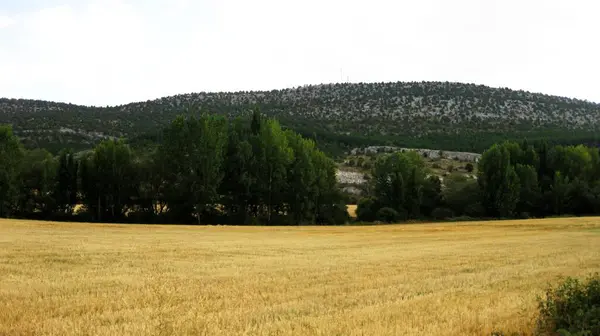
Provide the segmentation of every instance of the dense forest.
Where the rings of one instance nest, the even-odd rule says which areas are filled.
[[[472,84],[433,82],[397,82],[393,83],[352,83],[304,86],[290,89],[267,91],[200,93],[185,94],[119,106],[93,107],[33,100],[13,99],[0,99],[0,123],[12,125],[14,133],[19,137],[26,148],[44,148],[55,154],[63,148],[90,149],[104,140],[124,137],[132,144],[153,141],[160,135],[160,130],[168,125],[177,115],[187,114],[198,118],[203,110],[230,118],[238,116],[248,117],[246,112],[257,106],[268,116],[277,118],[284,129],[290,129],[316,141],[320,148],[331,155],[340,155],[349,148],[371,145],[393,145],[404,147],[480,152],[497,142],[527,138],[532,141],[551,138],[554,144],[599,144],[600,122],[600,105],[585,101]]]
[[[161,132],[160,141],[137,152],[121,140],[104,140],[91,151],[77,157],[72,151],[62,150],[57,158],[44,149],[25,150],[9,126],[0,127],[0,217],[28,218],[81,221],[153,223],[209,223],[287,225],[310,223],[321,224],[337,224],[346,222],[348,214],[335,178],[335,164],[310,141],[291,131],[282,129],[277,121],[263,117],[255,110],[249,123],[238,118],[230,122],[222,116],[203,115],[198,118],[180,116]]]
[[[578,146],[549,146],[547,142],[542,141],[532,144],[526,141],[518,143],[506,141],[492,146],[484,152],[478,163],[477,179],[470,179],[462,175],[451,175],[442,182],[439,177],[431,174],[426,167],[422,156],[414,152],[394,153],[381,156],[375,163],[368,186],[368,196],[360,200],[357,210],[358,220],[390,222],[431,218],[441,220],[456,218],[524,218],[571,215],[600,215],[600,155],[597,147]]]

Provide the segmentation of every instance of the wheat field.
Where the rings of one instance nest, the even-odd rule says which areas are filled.
[[[495,330],[532,332],[537,296],[560,276],[584,276],[600,269],[600,218],[542,220],[344,227],[277,227],[169,226],[84,224],[0,220],[0,335],[488,335]]]

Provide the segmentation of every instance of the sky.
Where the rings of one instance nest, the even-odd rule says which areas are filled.
[[[182,93],[205,91],[268,90],[312,84],[344,82],[429,81],[467,82],[577,98],[600,102],[600,47],[598,43],[600,2],[596,0],[370,0],[196,0],[0,0],[0,97],[38,99],[101,106],[122,104]]]

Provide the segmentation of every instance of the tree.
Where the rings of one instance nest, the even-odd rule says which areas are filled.
[[[375,219],[376,213],[379,209],[376,199],[369,197],[363,198],[359,200],[356,211],[357,219],[361,221],[374,221]]]
[[[17,179],[19,171],[19,165],[23,155],[23,150],[18,138],[14,135],[10,126],[0,126],[0,217],[10,217],[12,209],[18,195],[18,183]]]
[[[165,163],[166,179],[169,186],[167,200],[169,211],[176,213],[176,218],[184,218],[192,212],[197,223],[201,223],[202,214],[208,211],[214,211],[218,195],[217,191],[223,177],[223,165],[226,140],[226,122],[225,118],[204,115],[198,119],[192,117],[188,118],[178,117],[165,131],[163,144],[159,148],[160,160]]]
[[[59,155],[55,194],[56,202],[59,209],[63,212],[69,215],[73,213],[75,207],[78,201],[77,192],[78,194],[78,165],[71,150],[62,150]]]
[[[484,153],[479,163],[479,175],[478,179],[482,192],[482,196],[483,204],[489,215],[493,216],[508,217],[512,216],[519,200],[520,187],[518,177],[513,166],[511,164],[511,154],[509,149],[514,149],[514,146],[507,144],[500,145],[496,144]]]
[[[318,193],[316,182],[316,175],[312,160],[312,152],[316,150],[313,142],[309,140],[304,139],[299,135],[291,131],[287,131],[286,135],[290,147],[293,153],[293,161],[288,165],[287,176],[288,180],[287,185],[286,199],[288,204],[288,215],[294,224],[300,224],[304,221],[314,222],[313,209],[314,194]]]
[[[540,212],[541,203],[540,205],[541,193],[538,182],[537,173],[535,167],[528,165],[516,164],[515,171],[518,177],[520,187],[519,200],[516,207],[516,213],[519,214],[528,216],[528,215]]]
[[[383,156],[376,161],[373,171],[373,179],[372,179],[374,195],[381,206],[395,209],[403,218],[407,215],[418,216],[422,200],[422,187],[424,183],[425,167],[424,162],[421,156],[415,152],[411,151],[404,153],[396,153]]]
[[[19,182],[19,188],[18,205],[16,211],[20,216],[28,218],[47,218],[57,211],[57,206],[54,193],[55,189],[57,164],[51,154],[45,150],[41,149],[35,149],[30,151],[26,151],[20,165],[18,178]]]
[[[312,153],[312,159],[315,175],[315,188],[314,203],[315,222],[318,224],[327,224],[332,225],[345,223],[349,218],[346,205],[343,201],[343,198],[338,186],[336,178],[336,168],[335,163],[322,152],[315,149]]]
[[[417,218],[421,215],[420,209],[422,204],[423,198],[423,187],[424,181],[422,181],[422,176],[419,176],[417,169],[418,168],[413,166],[410,173],[407,183],[406,205],[406,209],[409,217],[413,218]]]
[[[251,189],[256,182],[257,177],[253,172],[256,165],[253,157],[252,146],[248,139],[250,131],[244,128],[240,119],[236,119],[228,129],[228,136],[227,145],[224,156],[224,162],[223,166],[224,174],[220,188],[220,192],[222,196],[223,209],[231,224],[247,224],[248,220],[249,206],[252,198]]]
[[[440,206],[442,202],[442,184],[440,178],[434,175],[431,175],[425,180],[423,185],[422,192],[421,213],[426,216],[430,216],[432,211],[436,208]]]
[[[256,136],[259,135],[262,128],[263,124],[261,113],[259,108],[255,107],[253,110],[252,118],[251,123],[251,133]]]
[[[287,166],[293,161],[293,151],[289,148],[287,139],[278,122],[274,120],[267,120],[261,129],[259,136],[255,138],[254,151],[257,161],[259,167],[257,183],[254,190],[260,195],[261,202],[264,206],[263,213],[267,224],[272,224],[273,215],[280,213],[284,210],[284,197],[287,179]]]
[[[129,147],[122,140],[106,140],[99,144],[92,153],[81,161],[81,174],[83,199],[87,209],[91,212],[97,221],[114,221],[124,219],[127,209],[133,205],[133,199],[137,196],[139,185],[134,164],[133,155]]]

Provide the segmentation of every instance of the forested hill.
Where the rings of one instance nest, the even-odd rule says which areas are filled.
[[[481,151],[494,142],[507,138],[549,138],[557,142],[570,143],[597,143],[597,135],[600,130],[600,105],[580,100],[469,84],[432,82],[392,83],[373,83],[314,85],[282,90],[243,92],[197,93],[178,95],[150,101],[110,107],[90,107],[34,100],[0,99],[0,123],[12,124],[16,134],[30,147],[44,147],[52,150],[60,147],[87,148],[107,137],[124,137],[135,140],[150,137],[177,115],[189,110],[225,114],[232,116],[249,112],[254,106],[258,106],[262,112],[279,119],[283,126],[294,129],[307,136],[316,137],[319,144],[338,148],[382,144],[454,150]]]

